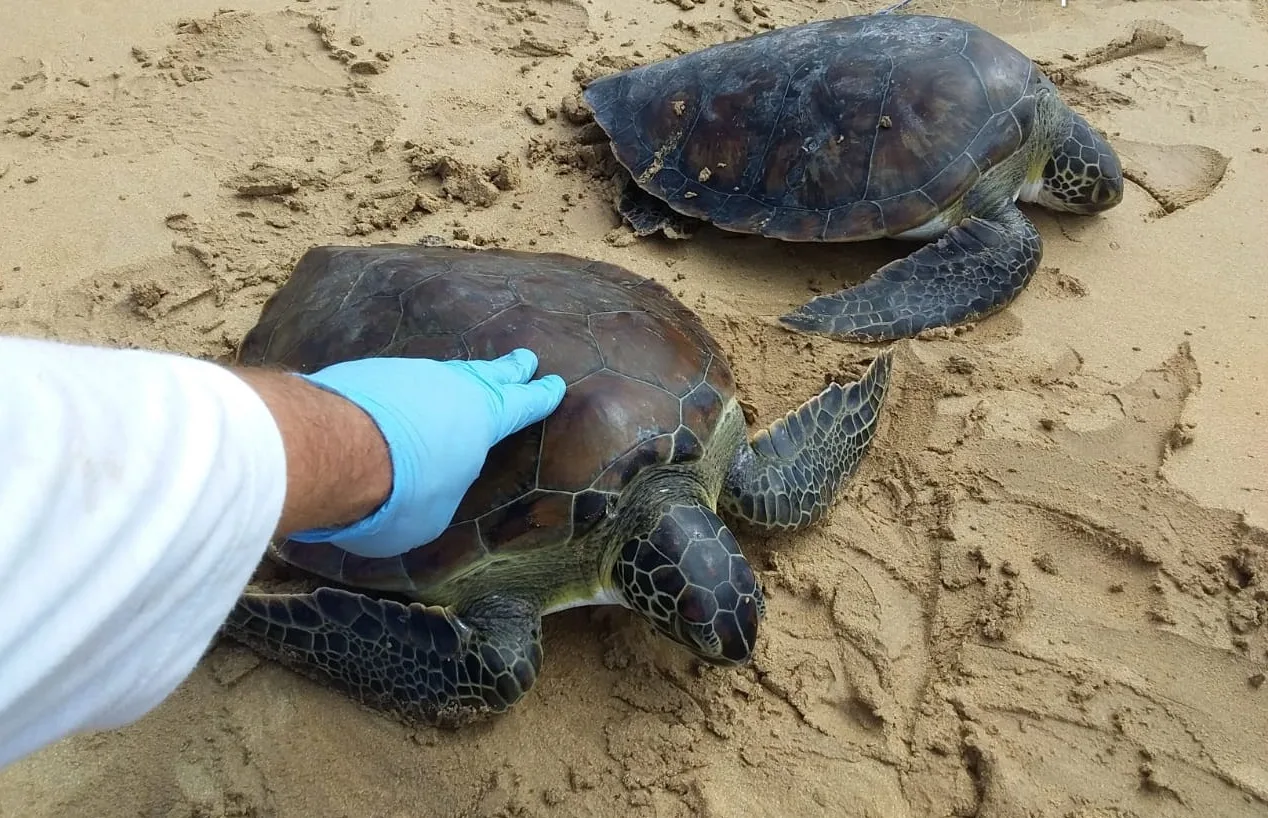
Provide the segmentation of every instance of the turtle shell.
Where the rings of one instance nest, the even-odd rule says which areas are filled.
[[[508,437],[491,449],[480,476],[464,497],[450,526],[435,540],[394,559],[363,559],[328,544],[278,545],[278,556],[313,573],[353,586],[403,592],[440,584],[489,556],[558,545],[585,533],[606,516],[623,486],[643,468],[658,463],[693,461],[701,457],[736,383],[722,351],[697,317],[660,284],[614,265],[565,255],[379,244],[371,247],[317,247],[302,256],[289,280],[264,304],[258,323],[245,335],[237,357],[242,364],[278,366],[305,374],[350,359],[379,356],[488,360],[525,346],[539,355],[538,376],[555,372],[568,383],[563,403],[547,419]]]
[[[584,97],[613,146],[616,157],[646,191],[666,201],[674,210],[728,230],[798,241],[860,240],[894,235],[923,224],[966,193],[985,171],[1013,154],[1029,137],[1035,117],[1036,93],[1045,77],[1028,57],[985,30],[961,20],[919,15],[870,15],[820,21],[763,33],[600,78],[585,88]]]

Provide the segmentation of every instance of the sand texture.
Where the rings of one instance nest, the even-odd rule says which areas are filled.
[[[406,729],[227,642],[214,647],[195,674],[153,714],[117,733],[70,738],[0,773],[0,817],[119,818],[502,816],[775,816],[1147,818],[1268,816],[1268,285],[1268,6],[1257,0],[1010,0],[964,3],[918,0],[908,10],[962,16],[1005,37],[1051,70],[1068,101],[1117,142],[1130,179],[1124,204],[1099,218],[1060,216],[1027,206],[1046,241],[1042,270],[1011,308],[974,326],[899,344],[889,410],[872,453],[826,524],[800,536],[743,540],[768,589],[769,611],[755,664],[740,671],[701,668],[622,609],[578,609],[547,619],[545,673],[512,713],[460,733]],[[635,239],[613,213],[612,159],[577,105],[581,82],[606,72],[775,26],[876,9],[883,4],[802,0],[312,0],[243,0],[230,11],[203,0],[44,0],[0,13],[0,326],[6,332],[226,357],[303,250],[316,243],[414,242],[428,235],[475,245],[572,252],[624,265],[668,284],[700,315],[731,356],[744,397],[765,424],[872,356],[867,346],[785,332],[772,319],[819,293],[849,285],[912,247],[892,242],[845,246],[794,245],[703,230],[689,240]]]

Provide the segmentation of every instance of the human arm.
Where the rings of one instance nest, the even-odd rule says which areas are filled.
[[[308,376],[246,368],[234,370],[262,397],[278,424],[287,451],[288,493],[275,534],[303,542],[328,541],[362,557],[394,556],[431,541],[447,527],[462,498],[480,472],[489,449],[503,438],[547,416],[561,403],[566,385],[557,374],[532,380],[538,360],[529,349],[517,349],[494,360],[450,360],[373,358],[336,363]]]
[[[563,396],[563,382],[552,376],[525,384],[537,366],[534,355],[521,351],[494,361],[367,360],[336,365],[307,377],[261,370],[233,369],[174,355],[0,338],[0,454],[0,698],[0,767],[69,733],[116,727],[134,720],[161,702],[193,669],[253,571],[273,534],[336,541],[357,553],[397,553],[430,540],[444,528],[496,440],[553,411]]]
[[[287,455],[286,497],[273,534],[277,536],[312,528],[343,526],[366,517],[385,502],[392,488],[392,466],[387,444],[372,418],[355,404],[290,373],[238,367],[235,371],[263,400],[277,424]]]

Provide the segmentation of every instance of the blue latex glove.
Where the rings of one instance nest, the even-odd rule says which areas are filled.
[[[354,554],[369,557],[395,556],[437,538],[449,524],[461,500],[478,475],[492,446],[507,436],[550,415],[564,398],[565,382],[556,374],[530,382],[539,362],[534,352],[518,349],[496,360],[455,361],[397,358],[372,358],[336,364],[302,377],[357,404],[376,422],[388,445],[393,469],[393,486],[389,498],[374,514],[341,528],[313,529],[290,535],[290,539],[302,542],[330,542]]]

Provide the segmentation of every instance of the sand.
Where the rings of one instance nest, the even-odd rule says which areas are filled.
[[[973,327],[900,344],[893,394],[880,438],[828,523],[802,535],[743,542],[769,590],[770,612],[755,665],[740,671],[702,669],[620,609],[575,610],[547,620],[545,674],[510,714],[461,733],[406,729],[228,643],[215,646],[194,675],[158,710],[124,731],[65,740],[0,773],[0,816],[204,816],[931,816],[1268,816],[1268,529],[1268,290],[1263,286],[1268,167],[1268,11],[1261,0],[1043,0],[959,3],[918,0],[910,10],[959,15],[992,29],[1055,71],[1067,100],[1117,141],[1131,177],[1124,204],[1100,218],[1059,217],[1029,207],[1047,243],[1041,272],[1011,308]],[[104,6],[82,0],[47,0],[4,14],[0,77],[0,325],[4,332],[166,349],[223,360],[302,251],[315,243],[413,241],[430,234],[482,246],[568,251],[625,265],[673,286],[730,351],[745,398],[765,423],[871,356],[866,346],[783,332],[771,320],[816,292],[854,283],[909,245],[793,246],[706,230],[689,241],[633,240],[613,215],[605,152],[585,142],[576,104],[579,79],[773,26],[879,8],[881,3],[577,0],[318,2],[245,0],[230,11],[203,0],[160,0]]]

